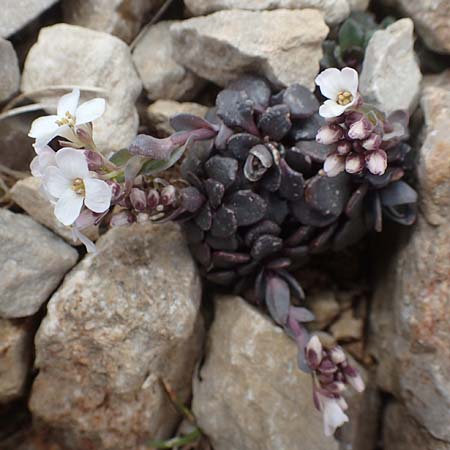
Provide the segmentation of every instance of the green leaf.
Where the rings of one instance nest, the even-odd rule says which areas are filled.
[[[341,51],[341,55],[348,49],[352,47],[359,47],[363,48],[364,44],[365,36],[365,31],[364,27],[353,19],[349,17],[343,24],[340,29],[338,38]]]
[[[196,428],[191,432],[184,436],[172,438],[165,441],[153,441],[149,442],[150,447],[158,449],[171,449],[175,447],[179,447],[183,445],[189,444],[194,442],[201,437],[201,433],[200,429]]]
[[[112,155],[109,159],[112,163],[120,167],[125,165],[129,159],[133,156],[128,150],[124,148],[118,151]]]
[[[323,51],[323,56],[320,62],[320,65],[325,68],[337,67],[337,62],[335,57],[334,54],[336,46],[335,42],[331,40],[325,40],[323,43],[322,47]]]
[[[173,151],[169,160],[150,160],[144,163],[141,169],[140,173],[149,176],[153,176],[162,171],[166,170],[171,167],[180,159],[183,154],[185,150],[185,146],[182,146]]]

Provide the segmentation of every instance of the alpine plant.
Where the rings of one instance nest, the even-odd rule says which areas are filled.
[[[81,233],[85,227],[103,222],[113,227],[148,221],[178,221],[183,228],[192,253],[205,280],[237,292],[253,288],[255,302],[297,343],[299,368],[312,375],[314,405],[323,413],[325,434],[330,435],[348,420],[343,392],[350,386],[359,391],[364,390],[364,383],[339,346],[329,347],[316,336],[310,336],[304,324],[315,319],[313,314],[301,305],[305,296],[300,283],[291,273],[306,264],[310,255],[339,251],[356,243],[370,230],[381,231],[385,218],[407,226],[415,221],[417,193],[402,179],[411,165],[409,155],[407,113],[400,111],[387,115],[364,101],[358,91],[358,72],[348,67],[341,69],[326,69],[315,78],[324,102],[298,83],[275,93],[264,79],[248,76],[233,82],[218,94],[215,105],[204,118],[188,114],[178,114],[170,120],[175,133],[164,139],[139,134],[129,147],[106,158],[95,148],[92,121],[101,116],[105,108],[105,100],[95,99],[78,106],[79,93],[76,89],[59,100],[57,115],[36,119],[29,135],[36,138],[36,157],[32,164],[32,174],[43,180],[43,189],[55,206],[55,214],[92,253],[96,246]]]

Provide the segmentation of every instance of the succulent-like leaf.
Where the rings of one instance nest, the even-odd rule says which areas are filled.
[[[264,220],[252,227],[246,234],[244,239],[246,246],[251,247],[256,238],[264,234],[269,234],[277,236],[281,233],[281,229],[279,225],[269,220]]]
[[[202,118],[198,116],[191,114],[185,113],[177,114],[170,119],[170,124],[172,128],[176,131],[189,131],[198,129],[203,128],[208,128],[214,131],[218,130],[217,126]]]
[[[230,209],[222,205],[214,214],[212,223],[211,232],[212,236],[219,238],[226,238],[232,235],[236,232],[237,228],[237,221],[235,213]]]
[[[212,260],[215,267],[222,268],[231,268],[236,265],[243,264],[249,262],[251,258],[248,254],[242,253],[221,251],[217,251],[212,253]]]
[[[282,279],[276,276],[271,276],[266,277],[265,301],[269,312],[274,321],[281,325],[285,325],[288,319],[290,304],[290,290],[288,284]]]
[[[244,91],[253,102],[257,110],[262,111],[268,107],[271,94],[271,90],[269,85],[266,80],[257,77],[251,76],[245,76],[241,78],[231,82],[228,87],[228,89],[239,91]]]
[[[228,208],[235,212],[238,226],[248,226],[260,221],[265,215],[267,208],[266,202],[257,194],[249,190],[241,190],[234,193],[227,199],[226,204]]]
[[[254,259],[258,261],[263,259],[278,252],[282,249],[283,243],[282,239],[276,236],[265,234],[266,235],[261,235],[256,238],[251,249],[251,255]]]
[[[234,182],[236,178],[238,168],[238,164],[236,160],[232,158],[217,155],[210,158],[205,164],[205,169],[208,176],[213,179],[220,182],[226,188]]]
[[[218,208],[222,201],[225,191],[225,186],[220,182],[209,177],[204,183],[205,190],[207,194],[210,204],[214,208]]]
[[[289,131],[292,125],[290,118],[289,108],[285,105],[277,105],[268,108],[261,116],[258,122],[258,126],[261,130],[263,136],[268,136],[271,140],[278,141],[282,139]]]
[[[311,116],[319,110],[319,103],[317,99],[309,89],[304,86],[297,84],[293,84],[286,88],[283,94],[283,102],[288,107],[291,117],[296,118],[306,118]]]

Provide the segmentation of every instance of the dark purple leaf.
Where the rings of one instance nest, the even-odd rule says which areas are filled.
[[[240,160],[244,160],[246,159],[251,148],[252,148],[261,142],[259,138],[251,134],[247,133],[237,133],[232,136],[228,141],[227,145],[227,149],[232,156]]]
[[[185,113],[177,114],[170,119],[170,124],[175,131],[190,131],[202,128],[208,128],[214,131],[218,131],[218,127],[214,125],[206,120],[198,116],[191,114]]]
[[[300,307],[296,307],[292,306],[290,307],[289,316],[291,317],[297,321],[301,323],[310,322],[315,320],[315,317],[313,313],[306,308]]]
[[[206,238],[206,241],[213,249],[218,250],[234,251],[238,249],[239,245],[238,241],[236,236],[231,236],[227,238],[218,238],[213,236],[209,234]]]
[[[248,254],[243,253],[229,252],[221,251],[217,251],[212,254],[212,259],[214,267],[221,268],[231,268],[236,265],[243,264],[249,262],[251,258]]]
[[[190,186],[180,190],[181,200],[181,206],[187,211],[191,213],[196,212],[203,205],[205,201],[205,197],[194,187]]]
[[[298,148],[294,146],[287,149],[285,157],[286,161],[289,165],[291,167],[295,170],[301,173],[306,177],[312,176],[316,172],[313,169],[313,162],[312,158],[308,155],[306,155],[302,152]]]
[[[368,190],[368,184],[364,183],[357,188],[353,193],[350,198],[347,204],[345,209],[345,213],[348,217],[352,217],[356,214],[358,214],[361,208],[363,201]]]
[[[184,223],[182,227],[187,240],[190,243],[197,244],[203,241],[204,237],[204,231],[197,226],[193,221],[189,221]]]
[[[218,181],[210,178],[204,182],[204,187],[209,200],[210,204],[213,208],[217,208],[221,204],[225,190],[224,185]]]
[[[202,242],[203,243],[189,245],[192,253],[194,257],[202,266],[207,267],[210,265],[211,261],[211,252],[210,248],[206,243]]]
[[[212,225],[212,212],[210,206],[206,203],[201,209],[199,213],[197,215],[195,219],[196,224],[203,230],[206,231],[210,229]]]
[[[326,215],[322,214],[314,209],[302,198],[297,201],[290,204],[291,211],[295,218],[298,219],[301,224],[306,225],[317,227],[323,227],[328,225],[334,222],[337,218],[333,215]]]
[[[240,190],[230,195],[226,203],[228,208],[235,212],[238,226],[248,226],[260,221],[265,215],[267,208],[266,202],[257,194],[249,190]]]
[[[281,196],[285,198],[290,201],[296,201],[303,197],[305,183],[302,174],[294,170],[289,167],[285,160],[281,159],[280,161],[281,177],[281,182],[279,190]]]
[[[295,118],[303,118],[310,117],[319,110],[319,103],[315,96],[304,86],[297,84],[292,84],[283,92],[283,103],[287,105],[290,111],[291,116]]]
[[[223,184],[226,189],[229,186],[235,181],[238,168],[238,163],[235,159],[216,155],[212,157],[206,162],[205,167],[206,172],[209,177]]]
[[[233,130],[228,127],[222,122],[221,122],[220,126],[219,131],[214,141],[215,147],[219,150],[225,150],[227,146],[228,139],[234,134]]]
[[[222,205],[214,214],[212,223],[211,232],[212,236],[219,238],[226,238],[232,235],[236,232],[237,228],[237,222],[235,212]]]
[[[276,270],[285,269],[289,268],[292,262],[290,258],[282,257],[278,258],[270,261],[265,267],[269,270]]]
[[[318,143],[315,141],[300,141],[295,144],[295,146],[298,150],[298,152],[304,156],[309,156],[313,162],[322,163],[324,162],[327,156],[335,150],[335,145],[327,145]]]
[[[315,228],[311,226],[307,225],[303,225],[299,227],[298,227],[296,231],[292,233],[289,237],[284,240],[285,245],[288,246],[296,246],[302,243],[306,240],[310,239],[315,230]]]
[[[399,181],[392,183],[380,191],[381,200],[382,206],[393,206],[416,203],[418,196],[416,191],[403,181]]]
[[[245,76],[231,82],[227,88],[232,90],[239,91],[244,91],[253,102],[258,110],[264,110],[268,106],[271,94],[271,90],[269,85],[264,79],[256,77],[250,76]]]
[[[367,232],[367,227],[364,219],[362,214],[357,214],[347,221],[345,223],[336,233],[333,239],[333,251],[340,251],[350,246],[355,244],[360,241]]]
[[[280,198],[280,196],[273,193],[267,191],[263,191],[261,195],[267,205],[267,209],[266,211],[265,218],[274,222],[280,225],[284,222],[289,212],[288,208],[287,201]]]
[[[269,234],[277,236],[281,233],[281,228],[274,222],[267,220],[265,220],[253,226],[246,234],[244,239],[247,246],[250,248],[256,238],[264,234]]]
[[[315,114],[310,117],[303,119],[293,120],[293,124],[291,129],[289,133],[289,137],[295,142],[299,141],[308,140],[315,140],[317,133],[320,128],[326,124],[326,120],[318,114]]]
[[[208,273],[206,276],[207,280],[208,280],[214,283],[225,286],[230,286],[235,280],[237,276],[235,272],[231,270],[223,270],[225,271],[220,271]]]
[[[268,256],[278,252],[282,249],[283,243],[282,239],[278,237],[271,235],[262,235],[256,238],[251,249],[251,255],[254,259],[258,261],[263,259]]]
[[[339,223],[335,222],[335,223],[330,225],[324,230],[316,237],[310,242],[309,246],[311,253],[319,253],[327,249],[329,243]]]
[[[271,140],[278,141],[282,139],[289,131],[292,125],[290,119],[289,108],[285,105],[275,105],[277,106],[270,107],[261,115],[258,124],[263,136],[268,136]]]
[[[302,288],[296,279],[291,273],[286,270],[279,270],[278,269],[277,274],[285,280],[288,284],[292,290],[295,296],[300,300],[304,300],[305,296],[305,294]]]
[[[290,307],[290,292],[288,284],[281,278],[274,276],[268,276],[266,280],[265,301],[269,312],[274,321],[281,325],[285,325],[287,321]]]

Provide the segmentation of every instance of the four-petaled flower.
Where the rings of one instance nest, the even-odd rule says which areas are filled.
[[[324,434],[327,436],[332,436],[337,429],[345,423],[349,421],[349,417],[344,413],[344,410],[347,409],[347,405],[345,401],[342,397],[338,400],[320,395],[320,405],[323,412],[324,428]]]
[[[356,104],[358,100],[358,72],[350,67],[346,67],[341,70],[334,68],[327,69],[322,72],[316,77],[315,82],[319,87],[322,94],[329,99],[320,106],[319,113],[323,118],[332,118],[340,116],[343,112]]]
[[[96,98],[88,101],[78,106],[80,94],[79,89],[73,89],[72,92],[61,97],[57,106],[57,114],[38,118],[33,121],[29,134],[29,136],[36,139],[36,144],[40,146],[44,145],[51,141],[55,136],[60,136],[70,140],[74,138],[77,127],[84,124],[91,122],[102,116],[105,110],[106,104],[105,100],[101,98]]]
[[[82,151],[69,148],[64,148],[55,153],[55,165],[47,167],[43,178],[45,188],[51,196],[57,199],[54,212],[59,221],[68,226],[73,224],[80,214],[83,204],[90,210],[96,213],[103,213],[110,207],[112,191],[109,185],[104,181],[93,177],[88,168],[88,164]]]

